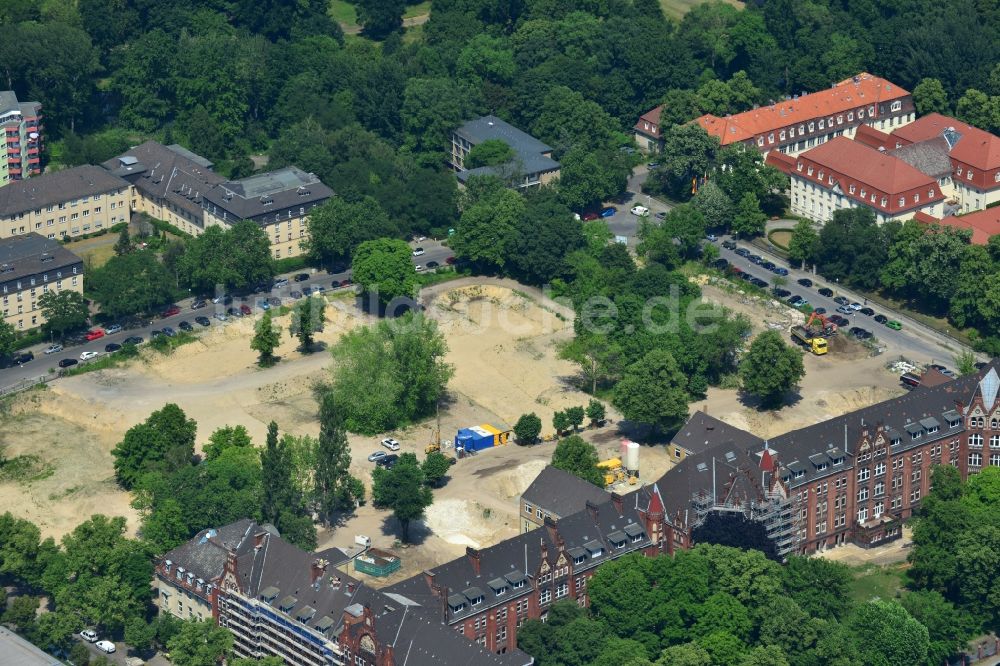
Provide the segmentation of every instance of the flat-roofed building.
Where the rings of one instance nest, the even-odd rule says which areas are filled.
[[[128,222],[131,187],[127,181],[96,166],[84,165],[49,173],[26,180],[13,182],[0,189],[0,239],[31,233],[36,233],[51,239],[87,234],[107,229],[121,222]]]
[[[4,151],[0,159],[0,187],[12,182],[24,179],[40,174],[41,170],[40,160],[42,147],[42,125],[41,104],[37,102],[19,102],[14,91],[0,91],[0,128],[4,141]]]
[[[82,293],[84,269],[82,259],[54,240],[45,238],[35,232],[0,241],[0,295],[3,319],[18,331],[34,329],[46,322],[38,303],[42,295],[51,291],[59,292],[69,290]]]

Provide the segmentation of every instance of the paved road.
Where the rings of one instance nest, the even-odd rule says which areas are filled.
[[[130,336],[140,336],[148,343],[152,331],[168,326],[178,331],[180,322],[187,321],[193,325],[196,331],[203,327],[194,322],[196,315],[209,317],[211,327],[228,324],[213,317],[218,312],[224,312],[230,307],[237,307],[244,302],[259,312],[255,305],[259,299],[275,296],[283,300],[290,299],[293,291],[301,292],[304,286],[321,286],[330,291],[333,281],[342,282],[351,277],[350,271],[335,273],[312,269],[307,271],[309,279],[302,282],[295,282],[292,274],[281,276],[289,279],[289,285],[264,293],[248,295],[242,299],[234,297],[234,302],[226,307],[222,302],[215,304],[209,301],[206,307],[192,311],[191,306],[195,299],[191,298],[178,302],[180,313],[169,317],[157,317],[145,325],[102,337],[97,340],[67,347],[61,352],[45,355],[44,350],[49,344],[38,345],[29,349],[34,353],[35,359],[23,365],[0,369],[0,389],[15,385],[24,380],[33,380],[59,370],[57,362],[67,358],[78,359],[84,351],[95,351],[103,354],[107,343],[120,343]],[[426,266],[428,262],[437,262],[441,267],[452,254],[451,250],[437,241],[428,239],[419,243],[411,242],[410,246],[424,248],[424,254],[412,258],[414,264]]]
[[[851,326],[859,326],[872,332],[894,352],[906,356],[912,361],[928,363],[936,362],[951,366],[959,347],[958,343],[948,339],[929,328],[906,318],[891,310],[870,304],[877,314],[883,314],[890,318],[903,321],[903,330],[896,331],[874,321],[873,317],[856,313],[849,315],[838,313],[851,320]],[[817,290],[823,286],[833,290],[835,296],[844,296],[853,302],[866,303],[863,298],[838,284],[830,282],[811,273],[791,268],[779,258],[755,246],[739,243],[738,247],[744,247],[752,253],[790,269],[783,288],[808,300],[813,307],[824,307],[830,315],[836,312],[837,304],[832,297],[821,296]],[[721,237],[717,243],[722,257],[741,270],[766,281],[770,286],[774,286],[775,274],[721,246],[721,242],[729,237]],[[813,281],[812,287],[801,286],[796,281],[806,277]]]

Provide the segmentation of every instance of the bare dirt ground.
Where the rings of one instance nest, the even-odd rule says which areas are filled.
[[[853,544],[845,544],[818,554],[820,557],[852,566],[872,564],[885,565],[905,562],[912,545],[912,528],[904,524],[902,537],[888,544],[870,549],[865,549]]]
[[[50,476],[28,483],[0,482],[0,506],[39,524],[45,535],[60,536],[95,512],[126,516],[132,529],[138,524],[127,495],[114,486],[110,452],[125,431],[168,402],[174,402],[199,423],[198,443],[204,442],[215,428],[228,424],[244,424],[257,442],[262,442],[270,419],[292,434],[317,434],[315,386],[329,378],[330,356],[324,351],[304,356],[286,335],[278,352],[283,360],[275,367],[261,371],[249,346],[253,321],[241,320],[203,332],[197,342],[183,346],[165,358],[148,349],[141,360],[128,367],[86,374],[53,382],[48,389],[17,396],[0,420],[8,457],[32,451],[54,470]],[[573,388],[574,365],[558,358],[557,346],[572,336],[572,313],[535,291],[506,280],[464,279],[429,287],[420,295],[429,314],[440,322],[450,349],[446,360],[457,370],[441,412],[442,439],[451,440],[458,428],[488,422],[511,426],[522,413],[535,411],[550,431],[553,411],[588,402],[589,397]],[[454,466],[451,480],[435,493],[435,502],[423,523],[411,527],[417,544],[403,548],[397,544],[397,527],[389,514],[366,505],[343,524],[320,531],[320,546],[350,546],[356,534],[370,535],[374,546],[398,550],[405,567],[390,581],[463,554],[466,546],[487,546],[517,533],[517,498],[551,456],[552,443],[525,448],[512,445],[485,451]],[[883,362],[860,353],[808,358],[801,400],[777,412],[760,413],[741,403],[735,391],[713,389],[704,403],[715,416],[767,436],[893,395],[893,377],[880,369]],[[318,339],[329,346],[345,331],[370,321],[349,299],[334,296],[327,311],[327,326]],[[705,296],[750,315],[762,331],[763,321],[791,315],[754,304],[708,285]],[[422,459],[424,447],[434,436],[435,423],[432,419],[390,434]],[[365,457],[378,447],[379,437],[351,436],[354,474],[368,482],[373,465]],[[641,478],[646,483],[656,480],[672,465],[660,446],[642,448]],[[620,437],[614,425],[581,433],[597,446],[603,459],[617,454]],[[613,424],[620,417],[609,409]]]

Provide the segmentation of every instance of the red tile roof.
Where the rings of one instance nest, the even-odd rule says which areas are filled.
[[[953,128],[962,136],[950,152],[950,156],[954,159],[984,171],[1000,168],[1000,138],[990,133],[953,118],[937,113],[933,113],[922,117],[909,124],[895,130],[892,135],[909,143],[914,143],[940,136],[946,129]]]
[[[661,131],[660,120],[664,105],[660,105],[641,115],[634,127],[635,130],[658,139],[661,135]]]
[[[902,193],[915,188],[930,186],[936,188],[936,181],[900,159],[844,137],[837,137],[829,141],[805,152],[802,157],[890,195]]]
[[[1000,234],[1000,206],[959,216],[951,216],[940,219],[919,212],[914,217],[917,221],[929,224],[936,224],[947,227],[972,230],[971,243],[979,245],[985,245],[991,236]]]
[[[842,81],[825,90],[801,96],[797,99],[784,100],[772,105],[748,111],[723,118],[708,114],[702,116],[695,121],[710,134],[719,137],[722,145],[745,141],[759,135],[791,125],[848,111],[863,106],[910,96],[908,91],[882,78],[866,73],[862,73],[857,76]]]
[[[862,124],[856,131],[854,140],[870,147],[877,149],[881,147],[888,149],[895,148],[895,144],[892,140],[889,134],[880,131],[868,125]]]

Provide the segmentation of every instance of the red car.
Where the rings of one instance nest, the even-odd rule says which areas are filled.
[[[103,329],[92,329],[86,333],[85,338],[87,341],[91,341],[99,339],[105,336],[105,332]]]
[[[162,314],[162,317],[168,317],[176,315],[180,313],[180,309],[177,305],[172,305],[165,310]]]
[[[456,260],[454,256],[450,256],[445,259],[446,264],[452,265],[456,263]]]
[[[252,310],[249,305],[245,304],[241,304],[240,309],[241,313],[245,316],[248,316],[252,314]]]

